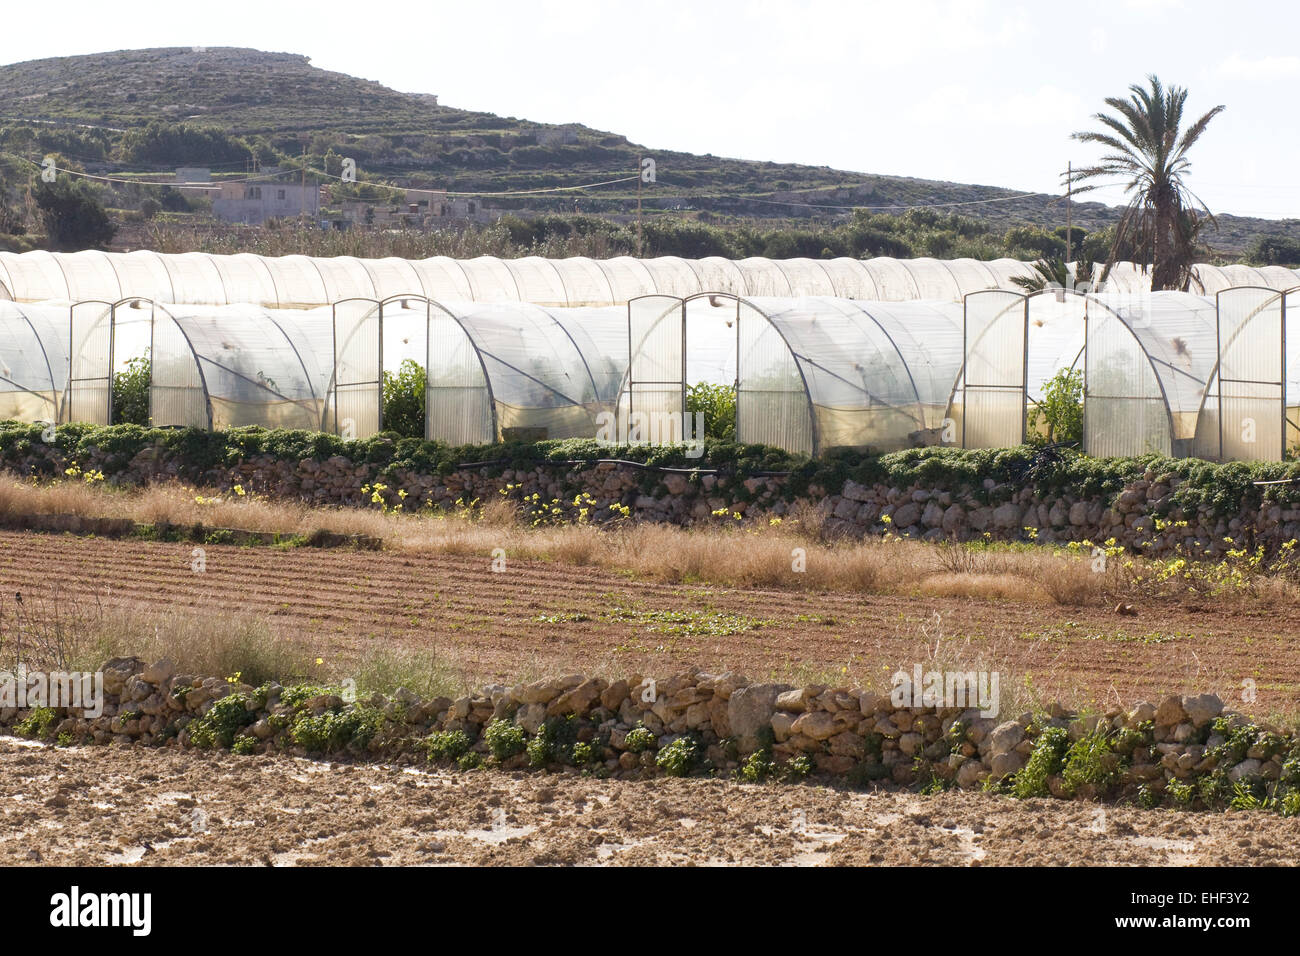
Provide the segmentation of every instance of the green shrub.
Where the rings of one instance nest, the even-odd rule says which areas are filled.
[[[1108,734],[1102,731],[1094,731],[1083,736],[1070,747],[1065,756],[1061,782],[1071,794],[1081,786],[1087,784],[1100,788],[1103,792],[1117,782],[1120,774],[1117,762],[1113,757]]]
[[[147,427],[150,423],[151,360],[147,355],[131,358],[126,364],[125,370],[114,373],[112,391],[112,423],[117,424],[131,424]]]
[[[1062,727],[1047,727],[1039,734],[1026,765],[1014,775],[1011,781],[1011,791],[1014,796],[1023,799],[1048,795],[1047,778],[1061,772],[1063,759],[1069,745],[1068,732]]]
[[[502,761],[525,751],[526,745],[526,736],[522,727],[509,720],[498,719],[490,722],[484,730],[484,739],[491,753],[497,760]]]
[[[1154,721],[1145,721],[1137,727],[1126,727],[1120,730],[1115,736],[1112,747],[1115,752],[1124,755],[1131,755],[1135,749],[1141,746],[1150,746],[1154,741]]]
[[[788,759],[783,768],[784,777],[789,781],[797,781],[805,779],[812,771],[813,767],[811,758],[806,754],[798,754]]]
[[[235,739],[231,747],[232,753],[242,755],[251,755],[257,753],[257,742],[256,738],[248,736],[241,736]]]
[[[678,738],[660,750],[656,757],[656,764],[667,776],[685,777],[693,770],[699,761],[699,743],[693,736],[687,735]]]
[[[1196,787],[1190,782],[1173,779],[1167,784],[1166,791],[1176,806],[1185,808],[1190,807],[1197,793]]]
[[[656,736],[649,730],[639,723],[626,735],[625,744],[625,749],[632,753],[640,753],[652,749],[656,746]]]
[[[383,428],[404,437],[423,439],[426,432],[426,398],[427,374],[423,365],[411,359],[403,359],[396,374],[385,370],[383,374]]]
[[[248,697],[242,694],[231,694],[217,700],[207,712],[194,720],[187,727],[191,741],[195,746],[203,748],[217,747],[230,748],[239,732],[255,721],[254,713],[247,709]]]
[[[327,711],[316,716],[303,712],[296,716],[290,728],[290,736],[294,743],[313,753],[329,753],[342,750],[350,746],[363,750],[379,729],[380,714],[368,708],[355,707],[337,712]]]
[[[468,752],[470,747],[470,740],[466,733],[460,730],[436,732],[432,734],[426,739],[426,752],[429,761],[434,762],[455,761]]]
[[[54,183],[37,182],[31,192],[42,221],[48,249],[72,251],[106,247],[112,240],[116,231],[100,198],[100,190],[89,182],[64,175],[58,177]]]
[[[573,758],[573,748],[576,743],[577,719],[571,715],[566,717],[557,717],[546,720],[525,747],[530,766],[539,767],[552,763],[570,763]]]
[[[729,442],[734,441],[736,418],[736,394],[734,385],[716,384],[701,382],[688,388],[686,398],[686,410],[688,415],[703,414],[705,436],[716,441]]]
[[[57,715],[53,709],[48,707],[37,707],[32,709],[28,716],[16,723],[14,729],[21,736],[33,739],[43,739],[48,735]]]
[[[750,754],[744,761],[738,771],[738,776],[747,782],[754,783],[760,783],[767,779],[773,772],[774,768],[769,750],[757,750]]]
[[[479,754],[470,750],[456,759],[456,764],[459,770],[466,771],[476,769],[481,766],[481,758]]]
[[[1081,442],[1083,435],[1083,404],[1084,390],[1083,369],[1060,369],[1043,385],[1043,401],[1029,410],[1028,419],[1031,436],[1049,442]]]

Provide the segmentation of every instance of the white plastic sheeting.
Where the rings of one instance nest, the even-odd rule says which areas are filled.
[[[328,388],[325,427],[362,439],[381,427],[382,392],[380,377],[386,328],[419,329],[423,334],[423,363],[426,375],[426,437],[456,445],[486,443],[502,439],[540,440],[548,438],[597,437],[600,412],[615,409],[628,361],[628,317],[624,307],[549,309],[524,303],[498,304],[431,300],[421,296],[407,295],[384,301],[353,299],[338,303],[333,310],[334,378]]]
[[[1027,350],[1028,302],[1024,296],[1000,290],[968,294],[964,302],[964,361],[961,390],[954,394],[954,412],[961,420],[960,440],[965,447],[1007,447],[1022,444],[1025,439],[1027,391]],[[949,435],[939,437],[949,443],[957,439],[953,428]]]
[[[1025,428],[1024,412],[1059,370],[1079,366],[1085,371],[1085,450],[1098,456],[1154,453],[1222,458],[1277,458],[1295,437],[1300,371],[1285,318],[1300,314],[1300,293],[1281,294],[1269,288],[1234,287],[1213,297],[1183,293],[979,292],[958,303],[938,300],[889,302],[826,297],[648,296],[624,306],[557,308],[522,303],[440,302],[410,294],[389,300],[351,299],[313,310],[162,304],[141,300],[30,304],[0,301],[0,414],[30,421],[108,421],[115,329],[143,327],[153,358],[151,413],[155,424],[222,428],[247,424],[329,430],[364,438],[381,427],[382,371],[390,347],[418,357],[428,372],[427,436],[458,444],[509,438],[600,437],[602,412],[624,421],[634,409],[678,415],[693,374],[694,353],[701,350],[737,384],[738,439],[813,454],[838,446],[893,448],[955,443],[977,446],[1014,445]],[[709,281],[743,273],[743,264],[715,260]],[[661,266],[679,279],[695,266],[679,259]],[[316,267],[301,256],[294,263],[299,282]],[[396,273],[413,264],[396,260],[383,265]],[[531,282],[550,281],[540,264]],[[253,277],[258,259],[241,260]]]
[[[249,305],[216,307],[194,306],[154,307],[152,321],[152,380],[149,411],[154,426],[193,426],[220,429],[245,425],[320,430],[332,367],[321,364],[321,351],[331,340],[331,309],[276,313]]]
[[[1284,455],[1286,430],[1285,333],[1284,295],[1270,289],[1247,287],[1224,290],[1217,295],[1218,362],[1206,390],[1197,423],[1192,453],[1198,457],[1241,460],[1246,459],[1280,461]]]
[[[127,253],[85,252],[0,253],[0,296],[22,301],[145,298],[164,304],[251,304],[269,308],[312,308],[351,298],[383,299],[398,295],[422,295],[438,301],[527,302],[552,308],[621,304],[646,293],[685,297],[704,292],[727,293],[744,297],[819,296],[886,301],[923,300],[958,301],[967,293],[995,288],[1016,291],[1012,278],[1032,274],[1029,264],[1007,259],[984,262],[968,259],[814,259],[630,258],[501,259],[487,256],[462,260],[440,257],[421,260],[216,255],[201,253],[167,254],[143,250]],[[1256,285],[1282,290],[1300,285],[1300,274],[1288,269],[1196,266],[1206,295],[1234,285]],[[1118,292],[1146,291],[1150,276],[1128,262],[1113,269],[1107,290]]]
[[[938,443],[962,361],[960,304],[939,302],[870,302],[811,297],[796,299],[756,298],[742,301],[737,379],[737,439],[743,442],[764,442],[815,454],[834,447],[869,447],[886,450]]]
[[[600,412],[614,410],[627,367],[627,312],[621,308],[557,310],[524,304],[443,303],[434,304],[428,332],[428,438],[459,444],[506,439],[533,440],[598,436]]]
[[[67,383],[69,336],[69,306],[65,304],[20,304],[0,300],[0,421],[57,422]]]
[[[1044,384],[1061,370],[1084,367],[1084,450],[1098,457],[1155,453],[1223,459],[1277,460],[1283,455],[1287,404],[1300,390],[1297,371],[1287,363],[1285,295],[1272,289],[1234,287],[1213,297],[1178,292],[1085,294],[1051,289],[1024,298],[1008,293],[974,294],[965,299],[966,338],[963,386],[954,395],[954,414],[964,415],[963,439],[969,448],[1005,446],[1022,421],[1014,396],[1016,376],[1024,371],[1024,396],[1028,404],[1041,401]],[[973,388],[985,379],[993,381],[1000,405]],[[1025,336],[1019,336],[1020,306],[1023,302]],[[1016,352],[1024,348],[1023,366]]]

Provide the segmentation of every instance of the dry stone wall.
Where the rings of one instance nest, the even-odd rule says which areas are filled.
[[[73,465],[83,473],[103,471],[109,483],[129,486],[177,479],[222,490],[239,485],[247,491],[318,504],[412,510],[471,508],[505,497],[539,523],[579,519],[595,523],[631,520],[691,525],[782,518],[807,508],[817,509],[826,535],[856,537],[888,533],[923,540],[1033,540],[1041,543],[1106,542],[1158,557],[1176,553],[1218,556],[1233,548],[1262,546],[1271,552],[1300,537],[1300,497],[1292,498],[1288,481],[1276,482],[1271,492],[1181,496],[1180,487],[1190,479],[1169,467],[1124,464],[1124,479],[1108,483],[1057,480],[1054,486],[1029,480],[1009,481],[981,475],[891,484],[847,480],[800,482],[786,475],[736,477],[722,470],[657,468],[605,460],[454,467],[450,461],[425,469],[335,455],[282,457],[267,452],[234,456],[233,463],[199,467],[179,444],[136,443],[128,454],[92,445],[75,455],[54,444],[27,440],[7,446],[0,462],[6,470],[23,476],[58,477]],[[1247,489],[1255,488],[1229,465],[1199,479],[1194,491],[1222,481]],[[1106,468],[1105,461],[1082,459],[1088,467]],[[1109,489],[1084,493],[1083,486]],[[1087,475],[1087,467],[1069,473]]]
[[[342,754],[407,763],[443,758],[467,767],[490,763],[505,769],[573,767],[604,776],[702,773],[739,774],[755,779],[797,770],[829,777],[970,789],[1005,784],[1056,797],[1112,797],[1211,805],[1216,795],[1229,799],[1236,784],[1289,793],[1300,787],[1300,737],[1227,710],[1216,695],[1177,696],[1099,712],[1075,713],[1055,705],[1044,712],[993,716],[973,707],[900,705],[892,696],[865,689],[753,682],[738,674],[691,670],[657,680],[638,674],[615,680],[573,674],[510,686],[490,685],[458,698],[421,699],[407,690],[350,702],[341,688],[287,688],[273,682],[256,689],[224,677],[178,674],[171,662],[116,657],[103,664],[103,713],[92,717],[72,708],[0,707],[0,725],[57,743],[230,748],[240,753]]]

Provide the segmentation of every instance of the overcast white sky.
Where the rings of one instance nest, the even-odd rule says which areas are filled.
[[[0,63],[126,48],[187,45],[244,46],[308,54],[315,65],[372,79],[403,91],[437,93],[442,104],[549,122],[582,122],[654,147],[1054,192],[1067,162],[1085,163],[1097,154],[1068,136],[1088,126],[1104,95],[1119,95],[1150,72],[1189,89],[1193,116],[1221,102],[1228,109],[1212,123],[1195,154],[1190,183],[1214,211],[1275,218],[1300,217],[1300,184],[1294,175],[1300,132],[1292,106],[1300,76],[1300,8],[1290,3],[1123,0],[1052,4],[930,0],[839,2],[835,0],[647,0],[640,2],[545,0],[487,2],[277,3],[240,7],[178,2],[129,2],[106,9],[103,3],[66,0],[57,4],[9,4],[0,36]]]

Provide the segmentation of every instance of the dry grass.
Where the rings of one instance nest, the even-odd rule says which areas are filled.
[[[1060,606],[1096,606],[1117,600],[1160,598],[1160,590],[1128,593],[1116,575],[1094,573],[1087,558],[1044,546],[997,547],[948,543],[930,544],[895,539],[827,540],[821,533],[821,517],[811,508],[802,508],[778,525],[742,524],[685,529],[675,526],[631,523],[598,527],[580,524],[527,526],[511,502],[496,498],[475,514],[403,514],[363,508],[322,507],[230,493],[210,496],[179,484],[160,484],[136,491],[119,491],[74,480],[39,485],[0,474],[0,516],[49,513],[128,518],[142,522],[306,535],[318,530],[379,537],[391,548],[481,557],[503,548],[508,558],[607,568],[666,583],[705,583],[735,587],[762,587],[1035,601]],[[1292,580],[1256,575],[1249,586],[1220,596],[1269,602],[1296,600],[1300,590]]]
[[[268,681],[332,684],[348,678],[355,681],[358,694],[389,693],[402,686],[427,698],[465,693],[478,677],[435,655],[373,648],[358,660],[327,661],[311,655],[300,643],[276,638],[266,620],[239,613],[197,614],[187,608],[155,612],[107,606],[95,596],[55,589],[47,596],[0,597],[0,668],[12,673],[20,662],[30,670],[96,671],[109,658],[136,656],[151,662],[168,657],[182,674],[231,677],[255,686]]]

